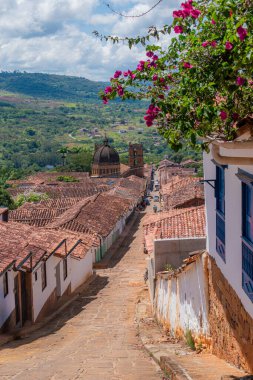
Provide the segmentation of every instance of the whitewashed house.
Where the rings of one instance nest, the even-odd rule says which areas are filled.
[[[214,353],[236,365],[240,366],[249,371],[253,371],[253,123],[252,118],[248,117],[242,121],[235,140],[231,141],[213,140],[210,146],[210,153],[204,153],[204,168],[207,223],[207,250],[209,254],[209,296],[210,308],[209,315],[210,329],[212,333],[213,349]]]
[[[71,293],[91,276],[93,272],[92,264],[93,258],[93,237],[83,235],[81,239],[75,234],[37,228],[13,222],[0,222],[0,239],[1,243],[0,256],[0,331],[21,327],[27,322],[33,323],[41,319],[53,309],[57,307],[57,303],[62,296]]]

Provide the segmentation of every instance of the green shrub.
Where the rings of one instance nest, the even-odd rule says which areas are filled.
[[[190,329],[187,329],[185,335],[186,342],[189,347],[193,350],[195,351],[196,350],[195,343],[193,338],[192,333]]]
[[[14,201],[14,208],[17,208],[21,206],[25,203],[28,202],[32,203],[33,202],[38,202],[43,201],[48,199],[50,197],[46,194],[34,193],[30,193],[26,195],[25,194],[21,194],[16,197]]]
[[[79,182],[79,180],[72,176],[60,176],[56,178],[57,181],[64,182]]]

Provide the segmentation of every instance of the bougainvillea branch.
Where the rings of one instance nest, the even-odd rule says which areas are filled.
[[[131,40],[131,46],[140,43],[144,44],[161,33],[168,37],[173,33],[168,49],[163,49],[155,43],[146,46],[146,58],[137,63],[135,71],[128,70],[124,72],[117,70],[111,79],[111,83],[101,95],[105,104],[111,99],[118,97],[122,99],[150,99],[150,104],[144,117],[147,127],[155,125],[160,133],[173,148],[177,149],[187,142],[192,146],[199,146],[198,137],[205,137],[211,134],[215,134],[228,140],[234,138],[236,130],[236,123],[247,115],[252,113],[253,89],[253,7],[248,5],[248,0],[187,0],[172,14],[173,18],[171,25],[166,25],[158,32],[154,26],[142,41],[139,37]]]

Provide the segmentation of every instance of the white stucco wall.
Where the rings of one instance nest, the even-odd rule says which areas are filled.
[[[211,256],[215,258],[217,264],[226,278],[238,295],[248,313],[253,317],[253,304],[244,291],[242,287],[242,249],[241,245],[242,241],[241,237],[242,233],[242,183],[235,174],[238,173],[239,168],[250,174],[253,174],[253,166],[229,165],[225,172],[225,233],[226,239],[225,243],[226,249],[226,264],[220,257],[216,251],[216,202],[214,189],[205,182],[205,192],[207,219],[207,249]],[[204,153],[204,173],[205,179],[215,179],[216,175],[216,167],[212,161],[212,154]],[[253,157],[253,152],[249,150],[240,151],[236,150],[221,149],[221,154],[229,156]]]
[[[204,269],[204,254],[197,261],[188,266],[185,270],[176,276],[170,279],[168,276],[158,275],[155,295],[154,310],[159,321],[169,328],[172,334],[177,335],[178,332],[184,333],[189,329],[195,336],[209,336],[207,288],[207,280]]]
[[[93,254],[92,250],[88,251],[88,252],[83,259],[79,260],[75,259],[76,258],[71,257],[71,292],[72,292],[85,282],[92,274],[93,272]]]
[[[42,288],[42,284],[41,267],[42,263],[39,263],[38,267],[36,267],[33,273],[32,279],[33,293],[33,318],[35,322],[42,308],[50,296],[56,288],[56,273],[55,271],[56,265],[62,260],[52,255],[46,262],[47,280],[47,285],[43,291]],[[35,273],[37,270],[37,281],[35,281]]]
[[[5,298],[4,295],[3,280],[3,276],[0,276],[0,329],[6,321],[14,310],[15,308],[14,284],[14,279],[16,275],[16,273],[11,270],[12,271],[8,271],[8,294]]]

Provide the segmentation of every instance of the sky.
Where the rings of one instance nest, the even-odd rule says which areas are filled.
[[[95,29],[105,35],[129,36],[145,35],[149,26],[153,25],[160,26],[172,22],[172,11],[179,8],[180,0],[165,0],[151,12],[141,18],[124,18],[114,13],[105,5],[109,3],[111,7],[117,11],[130,15],[135,15],[145,12],[158,1],[156,0],[27,0],[0,0],[0,71],[17,71],[38,72],[78,76],[97,81],[108,81],[116,69],[123,70],[136,67],[137,61],[145,57],[144,47],[135,47],[130,50],[127,45],[122,43],[117,45],[97,39],[92,33]],[[169,37],[167,36],[161,43],[167,43]]]

